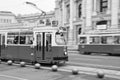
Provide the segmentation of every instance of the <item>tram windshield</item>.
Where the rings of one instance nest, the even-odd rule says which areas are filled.
[[[58,45],[65,45],[66,43],[65,37],[63,33],[56,32],[55,36],[55,40]]]
[[[27,45],[32,44],[33,44],[33,33],[29,33],[25,32],[24,33],[22,32],[20,33],[8,33],[7,36],[7,44],[29,44]]]

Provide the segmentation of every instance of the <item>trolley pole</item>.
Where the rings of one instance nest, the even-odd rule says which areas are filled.
[[[30,5],[43,13],[41,13],[41,17],[43,14],[45,17],[46,13],[46,12],[37,7],[37,5],[31,2],[24,2],[29,5]]]

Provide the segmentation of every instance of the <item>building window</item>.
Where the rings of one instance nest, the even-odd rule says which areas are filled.
[[[66,17],[66,21],[69,22],[70,16],[70,5],[67,5],[66,8],[67,8]]]
[[[82,9],[81,8],[82,4],[79,4],[78,9],[78,16],[80,19],[81,15],[81,11]]]
[[[81,34],[81,30],[83,29],[79,28],[78,33],[79,34]]]
[[[50,19],[46,19],[46,26],[51,26],[51,22]]]
[[[108,7],[108,0],[100,0],[100,12],[106,12]]]
[[[98,21],[96,24],[96,29],[100,29],[98,30],[102,29],[100,30],[104,29],[107,29],[107,21],[105,20],[103,21]]]
[[[40,20],[39,22],[40,24],[44,24],[44,20]]]
[[[52,20],[52,27],[57,27],[58,25],[58,21],[54,20],[53,22]]]

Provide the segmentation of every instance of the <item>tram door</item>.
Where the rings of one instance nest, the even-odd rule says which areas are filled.
[[[5,35],[0,34],[0,56],[5,57],[6,52],[5,47]]]
[[[0,57],[1,55],[1,45],[2,47],[1,42],[1,33],[0,36]]]
[[[51,42],[52,38],[51,33],[42,32],[40,33],[36,33],[36,58],[38,62],[46,62],[50,61],[51,57],[51,55],[52,51],[51,53],[52,49],[51,45],[52,43]]]

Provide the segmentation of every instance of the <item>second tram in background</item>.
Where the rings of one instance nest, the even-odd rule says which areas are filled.
[[[80,35],[79,38],[79,52],[82,54],[87,54],[96,53],[100,54],[103,53],[111,55],[114,54],[120,54],[120,34],[105,34],[103,35]]]
[[[63,33],[59,32],[56,28],[45,27],[43,28],[35,28],[31,31],[23,29],[14,29],[6,30],[2,30],[2,33],[0,35],[0,40],[1,44],[0,49],[0,57],[2,60],[6,60],[21,61],[31,62],[46,63],[55,63],[64,62],[68,60],[67,50],[66,41],[64,36]]]

